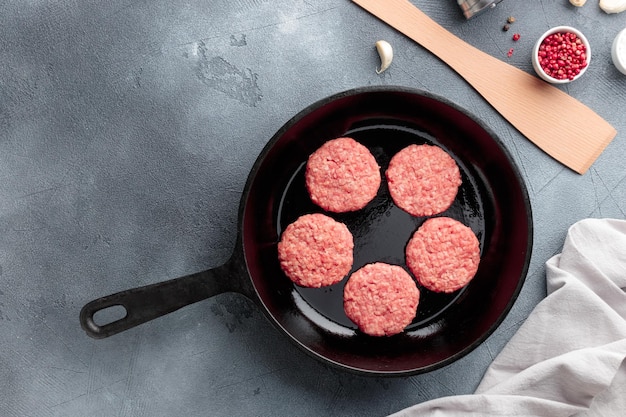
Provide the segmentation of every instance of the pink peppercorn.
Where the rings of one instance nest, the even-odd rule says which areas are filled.
[[[519,33],[515,33],[512,38],[514,42],[515,41],[518,41],[520,38],[521,37]]]
[[[539,64],[548,76],[560,80],[572,80],[588,65],[587,58],[587,51],[583,42],[576,34],[568,32],[560,32],[549,35],[540,44],[538,52]]]
[[[514,50],[513,48],[510,48],[507,53],[507,55],[509,58],[512,57]]]

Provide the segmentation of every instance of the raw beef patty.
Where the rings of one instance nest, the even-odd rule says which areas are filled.
[[[278,255],[281,268],[290,279],[297,285],[316,288],[335,284],[348,274],[352,266],[353,260],[353,236],[345,225],[321,213],[302,215],[297,220],[286,227],[278,244]]]
[[[449,293],[453,292],[465,286],[476,274],[480,260],[480,252],[478,239],[471,229],[463,224],[453,219],[445,217],[439,217],[426,220],[413,235],[406,248],[406,261],[407,265],[420,284],[431,291]]]
[[[366,147],[351,138],[345,137],[328,141],[308,157],[305,175],[306,186],[312,201],[325,210],[338,213],[360,210],[371,201],[377,194],[381,181],[380,169],[374,157]]]
[[[406,326],[410,324],[415,317],[420,295],[419,291],[412,277],[400,266],[381,263],[372,263],[364,266],[351,275],[344,289],[344,309],[347,317],[355,323],[363,333],[374,336],[389,336],[402,332]]]
[[[449,208],[454,201],[461,183],[460,171],[454,159],[439,147],[428,145],[410,145],[393,156],[386,172],[387,179],[391,196],[396,205],[413,216],[428,216],[441,213]]]

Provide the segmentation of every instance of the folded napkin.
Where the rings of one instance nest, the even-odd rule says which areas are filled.
[[[419,404],[396,413],[392,417],[443,416],[626,416],[626,221],[613,219],[585,219],[570,227],[561,253],[547,260],[547,297],[539,303],[522,326],[489,367],[474,394],[440,398]]]

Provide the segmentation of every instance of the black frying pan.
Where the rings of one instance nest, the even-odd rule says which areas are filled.
[[[250,172],[240,204],[237,242],[231,259],[220,267],[177,279],[125,291],[95,300],[85,305],[80,314],[81,325],[90,337],[104,338],[217,294],[230,291],[238,292],[254,300],[270,321],[295,344],[319,360],[346,370],[375,375],[406,375],[429,371],[455,361],[475,348],[493,332],[509,311],[523,284],[528,268],[532,245],[532,216],[527,190],[513,161],[495,134],[456,105],[426,92],[399,87],[368,87],[347,91],[319,101],[298,114],[281,128],[264,148]],[[277,258],[277,243],[284,228],[302,214],[323,211],[310,201],[304,185],[304,169],[308,156],[326,141],[341,136],[351,136],[369,148],[384,172],[391,157],[402,148],[413,143],[429,143],[439,145],[455,158],[461,170],[463,183],[452,207],[441,215],[454,218],[471,227],[478,237],[481,247],[481,262],[477,274],[468,286],[452,294],[436,294],[423,289],[416,318],[403,333],[390,337],[373,337],[362,334],[343,312],[342,293],[345,281],[324,289],[307,289],[296,286],[282,273]],[[426,218],[412,217],[393,205],[384,180],[376,198],[361,211],[339,215],[327,213],[348,226],[355,238],[353,271],[368,263],[380,261],[404,266],[404,249],[411,235]],[[121,304],[127,316],[108,324],[98,325],[93,319],[96,312]]]

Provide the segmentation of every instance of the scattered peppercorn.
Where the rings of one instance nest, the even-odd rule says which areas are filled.
[[[507,31],[510,29],[510,25],[509,24],[505,24],[502,29],[502,30],[506,32]]]
[[[520,35],[519,33],[515,33],[512,38],[514,42],[515,41],[518,41],[520,39]]]
[[[507,22],[510,24],[515,22],[516,20],[513,16],[510,16],[507,18]]]
[[[507,53],[507,55],[509,58],[512,57],[514,49],[512,48],[511,47]]]

